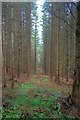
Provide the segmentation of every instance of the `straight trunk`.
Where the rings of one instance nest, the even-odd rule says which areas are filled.
[[[79,111],[80,109],[80,2],[78,2],[77,13],[77,22],[76,35],[76,55],[75,68],[75,72],[74,76],[75,78],[74,77],[73,89],[72,94],[73,100],[75,104],[75,105],[78,109]],[[80,116],[80,111],[79,114]]]

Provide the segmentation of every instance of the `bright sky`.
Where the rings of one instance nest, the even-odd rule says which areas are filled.
[[[37,0],[37,2],[36,2],[38,7],[37,11],[38,15],[38,22],[40,22],[36,25],[38,25],[38,29],[40,41],[41,42],[42,29],[42,26],[40,25],[41,23],[43,13],[41,12],[42,10],[42,6],[44,2],[44,0]]]

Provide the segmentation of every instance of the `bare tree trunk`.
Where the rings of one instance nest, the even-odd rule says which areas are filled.
[[[2,106],[2,64],[3,60],[2,47],[2,3],[0,1],[0,106]],[[2,119],[2,114],[1,117]]]
[[[75,105],[78,109],[79,111],[80,109],[80,2],[78,2],[77,13],[77,22],[76,35],[76,55],[75,68],[74,80],[73,87],[72,95],[74,103],[75,103]],[[79,114],[80,116],[80,111]]]
[[[26,20],[27,26],[26,33],[27,31],[26,35],[27,33],[27,77],[30,81],[31,77],[31,3],[29,2],[27,2],[26,16],[27,16]]]
[[[36,43],[37,45],[36,40],[36,32],[37,26],[35,22],[35,50],[34,63],[34,74],[36,74],[36,68],[37,60],[36,62],[37,58],[36,60],[37,54],[37,47]],[[36,20],[35,21],[36,23]]]
[[[69,59],[68,46],[68,25],[66,25],[66,31],[67,29],[66,34],[66,39],[67,37],[66,42],[67,42],[66,45],[66,49],[67,47],[66,52],[66,65],[67,63],[66,68],[66,80],[68,83],[68,71],[69,63]],[[67,19],[67,21],[68,21],[68,20]]]
[[[56,28],[57,26],[56,31],[56,76],[55,81],[59,83],[60,83],[60,18],[55,18],[57,19],[56,22]],[[56,15],[59,16],[60,16],[60,3],[56,3]]]
[[[51,13],[52,17],[51,22],[51,41],[50,45],[51,43],[50,54],[50,78],[53,79],[54,75],[54,62],[53,59],[54,61],[54,57],[53,50],[54,50],[53,47],[54,42],[53,37],[53,27],[54,29],[53,24],[54,20],[53,19],[53,2],[52,5],[52,9]]]

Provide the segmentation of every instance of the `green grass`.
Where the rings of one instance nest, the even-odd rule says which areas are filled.
[[[55,118],[60,118],[64,119],[65,117],[65,116],[61,111],[61,106],[59,102],[56,100],[61,96],[62,96],[61,92],[48,87],[49,88],[44,89],[44,87],[38,86],[33,83],[24,83],[26,84],[21,84],[18,88],[17,93],[15,93],[15,97],[10,100],[10,99],[8,100],[8,99],[5,101],[10,101],[9,102],[11,106],[8,108],[4,108],[3,110],[4,116],[2,117],[7,118],[22,118],[20,117],[24,118],[24,117],[28,118],[29,116],[33,118],[50,118],[48,117]],[[69,115],[68,116],[69,118]]]
[[[25,91],[23,90],[27,91],[31,89],[36,89],[36,86],[32,83],[24,83],[26,84],[21,84],[20,89],[21,91]]]

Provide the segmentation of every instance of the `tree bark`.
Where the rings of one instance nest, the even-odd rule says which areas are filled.
[[[27,7],[26,16],[27,17],[26,20],[27,25],[26,23],[27,27],[26,31],[27,37],[27,77],[29,81],[31,78],[31,3],[29,2],[27,2]]]
[[[2,47],[2,2],[0,2],[0,106],[2,106],[2,64],[3,60]],[[0,117],[2,118],[2,114]]]
[[[60,18],[56,18],[56,76],[55,81],[59,83],[60,83]],[[60,3],[56,3],[56,15],[59,16],[60,16]]]
[[[75,104],[75,105],[80,111],[80,2],[78,2],[77,13],[77,22],[76,35],[76,55],[75,68],[74,78],[73,89],[72,94],[73,100]]]

